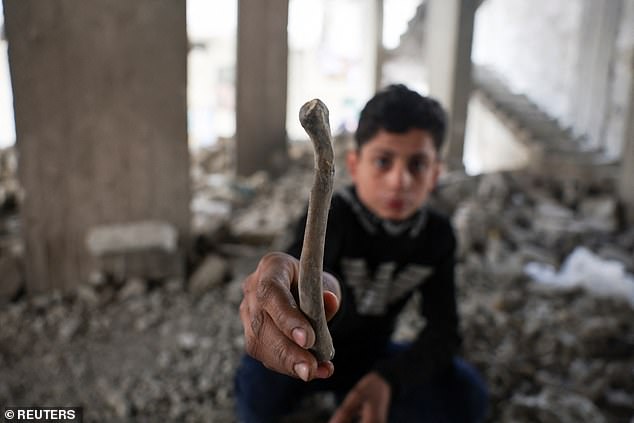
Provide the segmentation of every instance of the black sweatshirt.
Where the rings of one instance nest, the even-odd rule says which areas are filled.
[[[424,207],[405,222],[394,222],[383,220],[371,213],[358,199],[354,187],[350,186],[333,195],[328,220],[324,256],[324,269],[338,278],[342,289],[342,302],[338,313],[329,324],[335,348],[335,379],[339,378],[350,387],[359,378],[369,371],[375,370],[389,382],[394,394],[407,391],[412,385],[426,382],[448,368],[460,345],[454,283],[454,255],[457,243],[448,219]],[[416,289],[422,293],[421,312],[427,324],[409,348],[398,356],[387,359],[382,357],[393,332],[398,315]],[[306,216],[298,222],[294,239],[287,252],[299,259],[301,252]]]

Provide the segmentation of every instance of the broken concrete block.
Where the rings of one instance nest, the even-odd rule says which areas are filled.
[[[87,305],[92,307],[98,305],[100,301],[99,295],[91,285],[87,284],[79,284],[76,289],[76,295],[78,300],[83,303]]]
[[[262,211],[255,208],[246,212],[242,215],[234,219],[231,223],[231,235],[240,242],[245,244],[256,245],[270,244],[284,230],[287,223],[283,218],[284,213],[271,213],[263,214]]]
[[[228,227],[231,216],[232,208],[229,202],[210,199],[202,195],[195,195],[191,205],[192,214],[191,227],[193,236],[202,236],[211,243],[219,242],[228,232]]]
[[[88,233],[86,242],[89,250],[92,254],[98,257],[114,253],[122,253],[152,249],[162,250],[169,253],[177,251],[178,233],[174,226],[166,222],[158,221],[140,221],[127,223],[104,225],[98,226],[91,229]]]
[[[182,276],[184,268],[184,259],[178,249],[178,233],[174,226],[166,222],[156,221],[140,221],[127,223],[97,226],[89,231],[86,241],[89,251],[98,259],[99,267],[98,271],[122,280],[134,277],[149,279],[159,279],[174,276]]]
[[[478,247],[482,248],[486,244],[487,238],[487,230],[490,226],[488,221],[489,215],[480,204],[473,201],[466,201],[455,210],[452,220],[459,241],[460,255],[462,256],[473,248]]]
[[[124,300],[131,298],[140,296],[146,293],[147,288],[146,283],[143,279],[137,277],[129,278],[121,289],[118,294],[119,299]]]
[[[617,226],[617,203],[615,198],[608,196],[583,199],[578,208],[583,219],[580,223],[590,230],[595,230],[609,232],[615,230]]]
[[[195,294],[202,294],[223,282],[228,270],[228,265],[225,259],[217,255],[212,255],[207,256],[191,277],[189,283],[189,291]]]

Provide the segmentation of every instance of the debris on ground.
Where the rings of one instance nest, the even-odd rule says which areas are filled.
[[[238,311],[242,279],[254,269],[262,253],[282,246],[290,224],[304,211],[312,174],[312,154],[309,147],[294,146],[292,167],[273,184],[264,174],[245,179],[227,176],[226,164],[216,151],[200,151],[193,161],[193,238],[186,277],[150,278],[96,273],[74,292],[26,296],[19,283],[24,259],[18,214],[20,197],[12,149],[0,153],[0,268],[2,272],[0,305],[0,404],[84,407],[85,422],[130,421],[234,422],[233,375],[244,347]],[[460,242],[457,273],[465,357],[477,367],[488,382],[491,397],[489,422],[631,422],[634,416],[634,310],[631,297],[634,268],[634,229],[622,224],[613,185],[544,178],[521,171],[472,176],[457,173],[445,175],[431,203],[451,216]],[[295,417],[294,421],[319,421],[334,404],[328,397],[306,403],[316,407]],[[396,337],[410,339],[422,325],[411,307],[401,318]],[[339,166],[339,184],[346,180]]]

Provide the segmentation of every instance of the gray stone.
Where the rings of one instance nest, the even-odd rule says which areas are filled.
[[[99,296],[95,290],[91,285],[87,284],[79,284],[76,289],[76,294],[79,301],[89,306],[94,306],[99,304],[100,300]]]
[[[145,293],[147,288],[146,283],[143,279],[137,278],[129,278],[120,290],[118,294],[119,299],[124,300],[140,296]]]
[[[234,279],[228,284],[227,291],[227,298],[229,302],[235,305],[239,305],[243,299],[242,284],[242,279]]]
[[[178,345],[183,351],[191,351],[197,347],[199,343],[197,336],[193,333],[189,332],[185,332],[180,334],[179,334],[177,339]]]
[[[615,198],[608,196],[601,197],[583,199],[579,206],[580,215],[582,219],[581,224],[586,226],[588,229],[609,232],[615,230],[617,226],[617,215],[616,217],[617,204]]]
[[[228,271],[228,265],[226,259],[214,254],[212,254],[207,256],[191,277],[189,281],[189,291],[195,294],[199,295],[221,284],[224,280]]]
[[[59,337],[62,342],[66,342],[72,339],[78,331],[81,325],[81,321],[77,317],[69,318],[63,322],[59,329],[59,334],[58,332]]]
[[[106,382],[102,384],[101,392],[106,403],[114,412],[116,416],[120,419],[127,417],[129,413],[129,404],[126,400],[122,392],[121,392],[116,388],[112,386],[108,386]]]

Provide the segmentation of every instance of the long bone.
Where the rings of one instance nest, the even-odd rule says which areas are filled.
[[[314,99],[304,104],[299,111],[299,120],[312,141],[315,152],[315,163],[314,180],[309,199],[308,213],[300,261],[299,278],[299,302],[300,308],[308,318],[315,332],[316,338],[312,351],[319,362],[331,360],[335,354],[331,336],[328,329],[324,309],[322,280],[324,247],[328,213],[333,189],[334,159],[329,122],[329,113],[325,104],[318,99]]]

